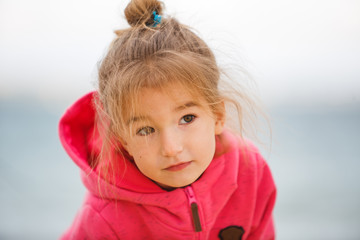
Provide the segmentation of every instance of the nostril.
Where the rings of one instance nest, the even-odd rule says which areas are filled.
[[[166,156],[170,157],[175,156],[181,152],[182,150],[182,146],[178,145],[179,146],[163,146],[163,151],[162,151],[164,156]]]

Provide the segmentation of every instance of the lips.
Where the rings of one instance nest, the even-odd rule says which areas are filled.
[[[192,161],[190,161],[188,162],[181,163],[174,165],[173,165],[164,169],[164,170],[173,171],[179,171],[185,168],[190,165]]]

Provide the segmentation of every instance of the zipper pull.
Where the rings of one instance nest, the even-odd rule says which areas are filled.
[[[185,188],[185,192],[188,198],[189,204],[191,209],[193,221],[196,233],[197,232],[201,232],[202,230],[199,214],[198,206],[193,190],[191,186],[189,186]]]

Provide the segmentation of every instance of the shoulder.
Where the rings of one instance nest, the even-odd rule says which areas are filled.
[[[258,148],[253,142],[234,133],[227,130],[228,131],[224,131],[221,135],[217,136],[217,150],[216,154],[218,155],[235,154],[237,153],[238,157],[239,158],[244,161],[245,160],[257,161],[264,162],[264,161]]]
[[[239,174],[243,175],[244,174],[248,175],[252,175],[252,177],[259,178],[259,182],[265,171],[270,172],[269,166],[256,145],[251,141],[247,139],[241,137],[229,131],[224,131],[219,138],[221,142],[220,147],[217,147],[222,150],[220,151],[228,161],[235,162],[239,170]]]
[[[109,222],[104,216],[103,211],[107,205],[106,201],[101,200],[94,196],[93,197],[90,193],[86,196],[85,201],[79,210],[72,224],[68,230],[62,235],[61,240],[74,239],[119,239],[116,233]]]

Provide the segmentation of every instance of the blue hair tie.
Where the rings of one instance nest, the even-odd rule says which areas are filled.
[[[152,27],[156,27],[157,25],[161,23],[161,15],[157,14],[156,11],[153,11],[153,15],[154,25],[153,23]]]

